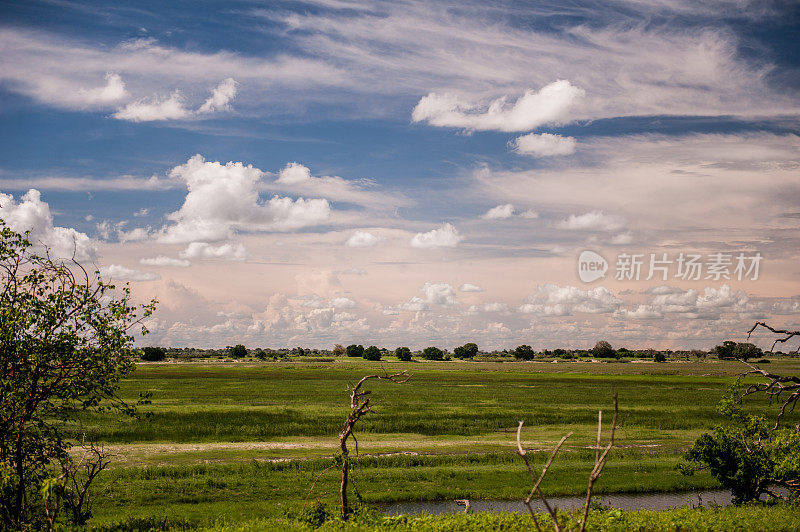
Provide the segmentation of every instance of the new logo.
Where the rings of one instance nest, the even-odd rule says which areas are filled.
[[[608,262],[600,255],[592,251],[586,250],[579,255],[578,264],[578,272],[580,280],[586,283],[590,283],[596,280],[604,277],[608,269]]]

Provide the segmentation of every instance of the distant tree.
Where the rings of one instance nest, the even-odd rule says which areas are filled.
[[[379,348],[375,346],[370,346],[365,349],[362,355],[364,359],[372,361],[377,361],[381,359],[381,352]]]
[[[658,352],[656,352],[653,357],[655,362],[666,362],[666,357],[664,353]]]
[[[597,342],[594,347],[591,351],[592,355],[599,358],[612,358],[616,357],[616,353],[609,342],[603,340]]]
[[[705,359],[708,353],[706,352],[707,351],[694,349],[690,351],[690,354],[694,356],[698,359]]]
[[[462,359],[473,358],[478,352],[478,348],[477,344],[473,343],[467,343],[462,346],[456,347],[453,353],[456,358]]]
[[[724,341],[722,345],[719,345],[714,348],[715,352],[720,359],[729,358],[733,358],[733,351],[736,345],[736,342],[730,341]]]
[[[395,355],[399,360],[404,361],[411,361],[412,357],[410,348],[406,347],[398,347],[395,351]]]
[[[346,347],[346,353],[348,357],[362,357],[364,352],[364,346],[360,345],[353,344]]]
[[[566,358],[566,355],[570,354],[566,351],[567,350],[560,348],[558,348],[553,350],[553,354],[555,357]]]
[[[254,353],[255,357],[259,360],[265,360],[267,357],[267,353],[261,348],[257,348]]]
[[[425,348],[422,354],[422,358],[429,360],[443,360],[444,354],[442,350],[434,346]]]
[[[159,347],[143,347],[141,358],[146,361],[160,361],[166,359],[166,352],[163,348]]]
[[[238,344],[234,346],[229,348],[229,355],[233,358],[243,358],[247,356],[247,350],[245,346],[241,344]]]
[[[535,352],[533,350],[529,345],[523,344],[515,348],[513,353],[515,358],[522,360],[533,360],[535,356]]]
[[[332,353],[335,356],[344,356],[346,353],[346,349],[340,344],[335,344]]]
[[[757,358],[763,355],[762,349],[758,347],[751,343],[738,343],[733,349],[732,357],[737,359],[746,361],[751,358]]]

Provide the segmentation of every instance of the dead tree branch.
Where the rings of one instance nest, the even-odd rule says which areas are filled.
[[[398,384],[407,382],[411,376],[406,370],[395,374],[377,374],[365,376],[354,386],[350,388],[350,411],[339,434],[340,446],[342,458],[342,478],[340,488],[340,494],[342,518],[346,520],[350,512],[347,491],[349,478],[350,460],[347,444],[348,439],[352,437],[355,443],[356,454],[358,454],[358,444],[353,431],[356,424],[364,415],[371,411],[370,397],[371,391],[367,390],[361,391],[362,385],[370,379],[386,380]]]
[[[782,403],[772,430],[778,429],[782,417],[793,412],[800,398],[800,376],[783,376],[771,373],[763,369],[753,365],[744,360],[739,360],[748,367],[749,371],[743,373],[742,377],[755,374],[764,377],[768,382],[761,382],[749,385],[740,398],[759,393],[763,393],[768,396],[770,402]],[[784,343],[795,337],[800,337],[800,331],[792,331],[774,328],[763,322],[756,322],[748,332],[747,339],[760,326],[776,334],[784,335],[773,343],[772,350],[779,343]],[[793,352],[798,353],[800,346]]]
[[[795,337],[800,337],[800,331],[791,331],[783,329],[777,329],[772,327],[764,322],[758,322],[758,320],[748,332],[747,339],[749,340],[753,332],[760,326],[776,334],[786,335],[782,338],[779,338],[774,341],[770,350],[774,351],[775,346],[779,343],[785,343]],[[800,345],[792,352],[794,353],[800,353]]]
[[[579,530],[584,532],[586,526],[593,489],[594,484],[600,477],[607,460],[609,452],[614,444],[614,439],[617,426],[618,408],[618,400],[616,392],[613,397],[614,405],[614,411],[609,439],[609,443],[603,449],[601,446],[602,422],[602,409],[598,415],[598,426],[596,451],[594,468],[590,474],[583,514]],[[600,452],[602,448],[602,455]]]
[[[531,503],[534,495],[538,495],[553,521],[556,532],[560,532],[561,526],[558,520],[557,509],[551,506],[541,490],[540,485],[546,474],[556,455],[564,443],[573,433],[571,432],[564,436],[554,448],[549,457],[538,478],[534,472],[527,457],[527,451],[522,447],[521,440],[521,433],[524,421],[519,421],[517,432],[517,453],[524,461],[529,474],[534,481],[534,485],[529,495],[524,501],[531,515],[537,530],[541,530],[535,516],[535,512]]]
[[[537,477],[527,457],[528,452],[522,447],[521,434],[524,422],[520,421],[517,430],[517,453],[523,460],[534,485],[528,497],[524,500],[537,530],[542,531],[536,519],[536,513],[531,502],[536,494],[540,498],[552,521],[556,532],[561,532],[563,524],[558,519],[557,508],[553,507],[544,495],[540,486],[554,459],[564,443],[573,433],[569,433],[562,438],[553,449],[541,472]],[[595,448],[595,459],[593,468],[590,474],[583,514],[579,527],[580,532],[584,532],[588,517],[589,508],[593,494],[593,486],[600,477],[614,443],[615,433],[617,428],[618,408],[617,393],[613,395],[614,406],[614,412],[608,445],[601,446],[602,428],[602,410],[598,414],[598,421],[597,442]]]

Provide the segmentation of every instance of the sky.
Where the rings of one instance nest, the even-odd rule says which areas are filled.
[[[117,284],[129,282],[136,301],[160,300],[141,345],[331,348],[335,344],[449,348],[474,341],[481,349],[591,347],[598,339],[629,348],[710,348],[726,339],[743,340],[755,320],[797,329],[800,317],[800,4],[765,0],[645,0],[501,2],[396,0],[376,3],[344,0],[187,2],[32,0],[0,3],[0,219],[59,256],[75,256]]]

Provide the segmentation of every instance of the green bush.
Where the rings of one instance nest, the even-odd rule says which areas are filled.
[[[144,347],[142,350],[141,358],[146,361],[160,361],[166,359],[166,352],[163,348],[159,347]]]
[[[364,353],[364,349],[362,345],[353,344],[346,347],[346,353],[348,357],[362,357]]]
[[[370,346],[364,350],[363,354],[363,358],[367,360],[374,361],[379,361],[381,358],[381,353],[380,349],[375,346]]]
[[[422,354],[422,358],[429,360],[443,360],[444,354],[442,350],[435,346],[431,346],[425,348]]]
[[[234,346],[229,348],[229,355],[233,358],[243,358],[247,356],[247,350],[245,346],[241,344],[238,344]]]
[[[456,347],[453,353],[456,358],[463,359],[470,359],[474,357],[478,352],[478,348],[477,344],[473,343],[467,343],[462,346]]]
[[[395,354],[398,359],[402,361],[411,361],[412,357],[410,348],[402,346],[404,347],[399,347],[395,350]]]
[[[532,348],[528,345],[523,344],[519,346],[514,349],[514,355],[516,359],[523,360],[533,360],[535,356],[535,353]]]

